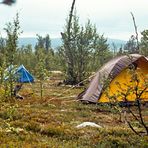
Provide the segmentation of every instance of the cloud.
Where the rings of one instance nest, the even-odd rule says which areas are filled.
[[[148,19],[148,10],[147,12],[148,0],[76,0],[76,7],[77,13],[80,18],[80,24],[84,24],[89,18],[93,24],[96,24],[99,33],[104,33],[108,38],[113,36],[116,38],[129,40],[128,39],[131,33],[134,33],[134,29],[132,19],[130,12],[134,13],[139,32],[143,31],[143,30],[148,28],[147,17]],[[14,18],[17,11],[21,12],[20,13],[20,21],[21,27],[24,32],[24,35],[33,35],[37,33],[40,34],[45,34],[49,33],[50,36],[60,36],[60,32],[62,31],[69,13],[72,1],[73,0],[18,0],[16,4],[12,7],[0,6],[0,14],[1,12],[0,18],[1,22],[0,27],[1,32],[4,27],[5,23],[10,21]]]

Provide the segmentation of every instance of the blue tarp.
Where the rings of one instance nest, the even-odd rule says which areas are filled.
[[[16,81],[22,83],[29,83],[34,82],[34,78],[27,70],[22,64],[16,71],[14,74],[16,77]]]

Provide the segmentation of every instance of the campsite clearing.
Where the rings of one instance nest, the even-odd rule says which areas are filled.
[[[71,88],[63,86],[57,86],[56,80],[50,80],[44,84],[44,95],[43,99],[40,99],[39,90],[39,83],[34,83],[33,85],[27,84],[24,85],[20,93],[26,98],[23,100],[5,101],[7,102],[1,101],[0,104],[1,108],[0,113],[0,143],[1,147],[45,147],[72,148],[83,147],[87,148],[104,147],[128,147],[133,146],[138,148],[141,147],[147,147],[148,145],[147,141],[148,139],[147,137],[140,137],[134,134],[125,123],[119,121],[119,115],[116,110],[110,108],[110,106],[104,105],[87,104],[83,104],[75,100],[75,96],[81,92],[83,88]],[[102,128],[89,127],[81,128],[76,128],[76,126],[84,122],[93,122],[101,126]],[[147,123],[148,121],[148,109],[144,106],[144,116]],[[134,127],[139,130],[141,129],[136,122],[133,122]]]
[[[96,74],[89,86],[83,94],[79,99],[85,102],[95,102],[93,103],[100,102],[114,102],[118,101],[122,102],[131,101],[135,101],[140,96],[141,101],[148,101],[148,88],[147,84],[148,78],[148,62],[147,58],[141,55],[137,54],[130,54],[129,56],[125,55],[114,58],[103,65]]]

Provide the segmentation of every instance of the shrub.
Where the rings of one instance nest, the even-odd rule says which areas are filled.
[[[1,118],[6,120],[7,119],[11,120],[11,121],[15,120],[20,119],[22,118],[20,113],[19,113],[17,109],[17,105],[13,106],[8,107],[5,111],[1,111],[0,114],[0,116]]]
[[[36,132],[40,132],[41,131],[41,127],[39,123],[32,121],[31,121],[26,125],[25,129],[26,127],[26,130]]]

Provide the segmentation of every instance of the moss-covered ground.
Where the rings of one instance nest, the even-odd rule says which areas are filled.
[[[82,88],[73,88],[66,86],[56,86],[57,82],[54,80],[50,80],[45,83],[43,91],[43,99],[40,98],[40,88],[38,83],[31,84],[24,84],[20,94],[24,96],[24,100],[11,100],[8,98],[5,100],[1,99],[0,104],[0,146],[1,148],[5,147],[32,148],[32,147],[37,148],[43,147],[56,148],[103,148],[120,147],[127,148],[131,147],[135,148],[148,147],[148,136],[139,136],[132,132],[132,131],[124,121],[122,123],[119,119],[119,113],[108,105],[83,104],[76,100],[76,96],[84,89]],[[87,127],[78,129],[76,126],[86,121],[93,122],[103,127],[101,128]],[[145,105],[143,111],[145,122],[148,122],[148,110]],[[133,126],[138,130],[142,130],[138,123],[136,121],[132,121]]]

